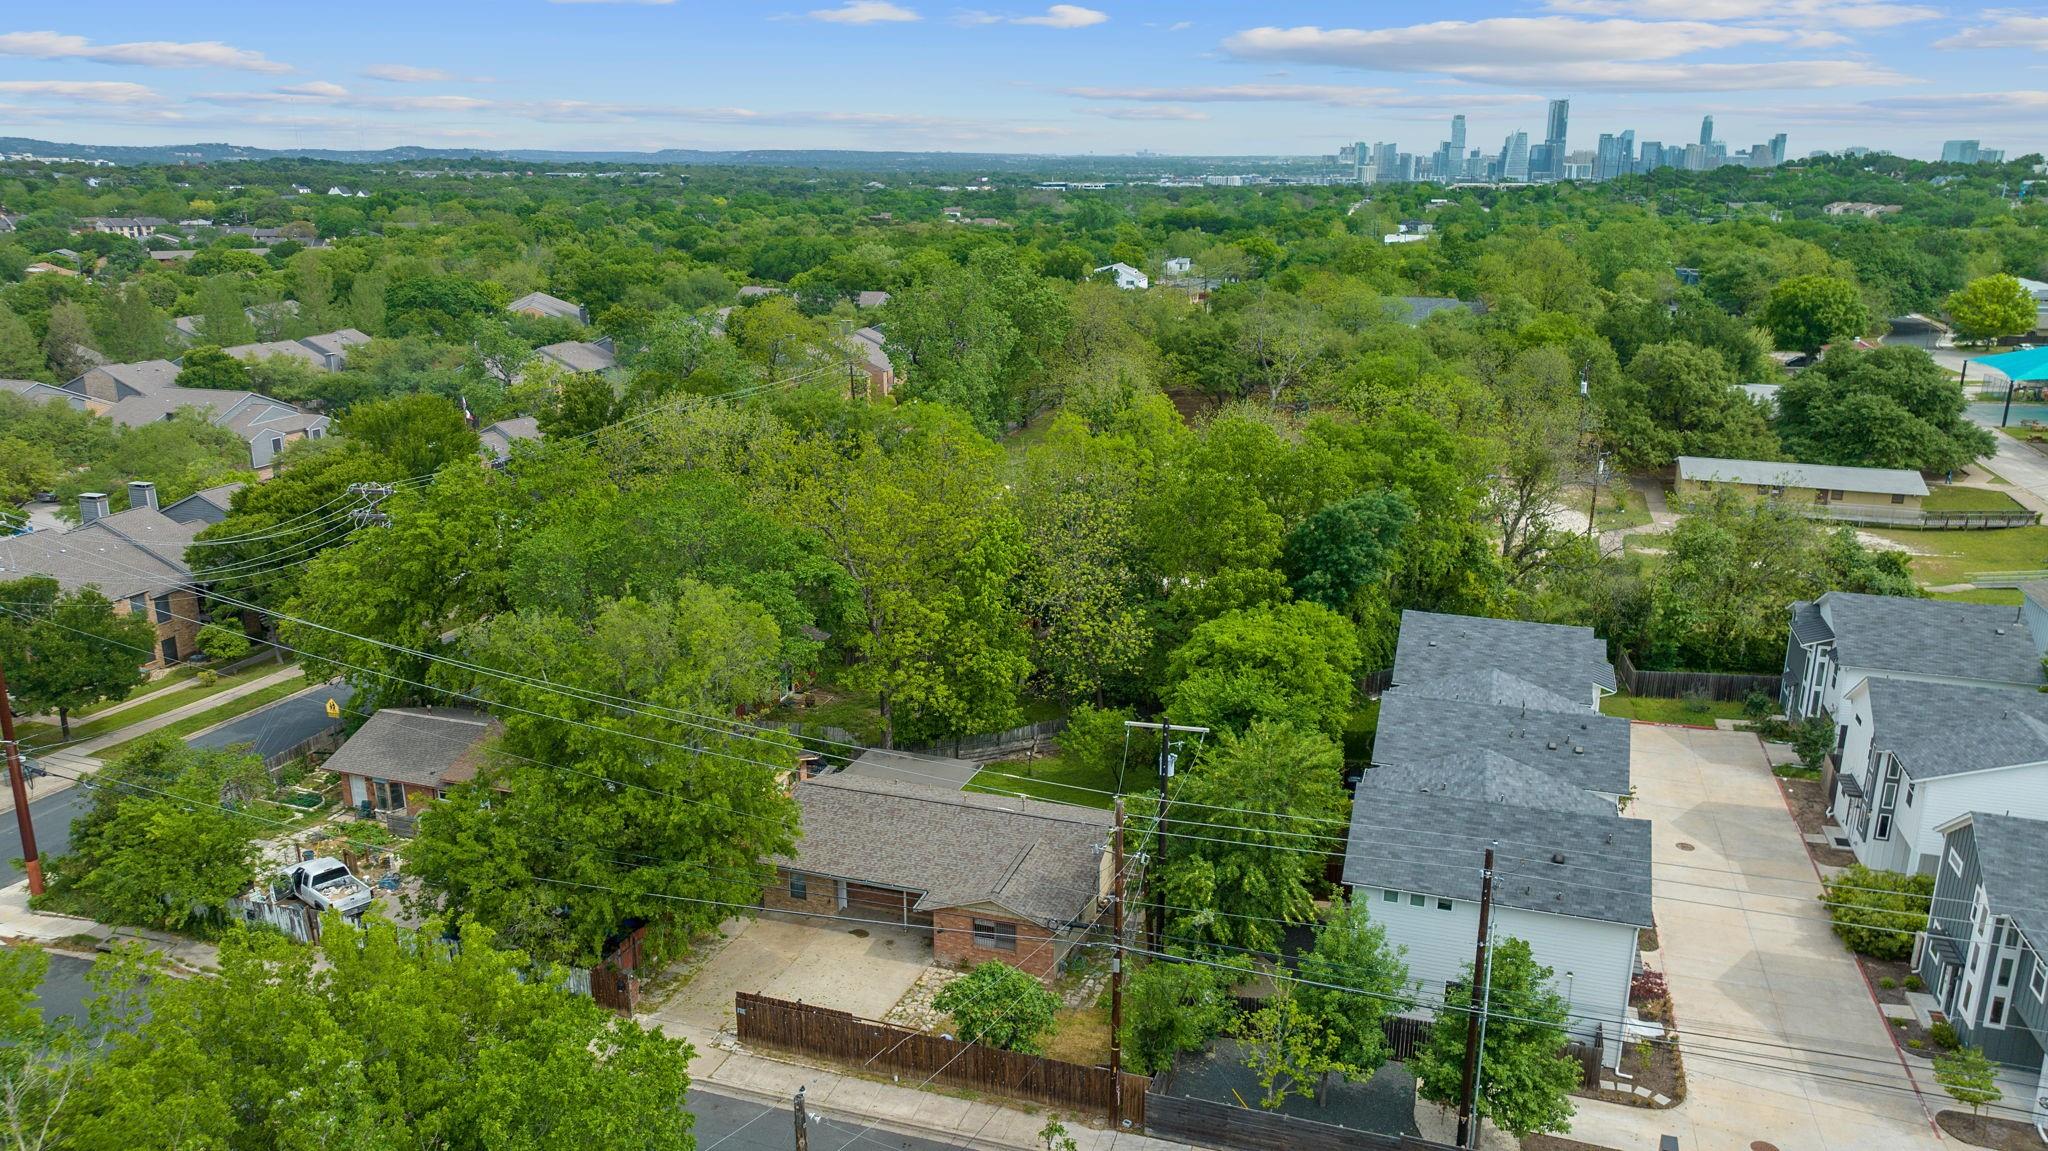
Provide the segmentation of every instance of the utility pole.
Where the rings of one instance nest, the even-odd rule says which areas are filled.
[[[1109,1051],[1109,1066],[1112,1083],[1110,1118],[1113,1130],[1121,1129],[1123,1117],[1123,1095],[1120,1042],[1125,943],[1124,904],[1124,799],[1120,796],[1115,799],[1111,845],[1111,892],[1113,947],[1110,978],[1111,996]]]
[[[1473,969],[1474,986],[1468,990],[1468,1022],[1466,1048],[1456,1134],[1456,1147],[1463,1148],[1475,1146],[1473,1117],[1476,1103],[1483,1023],[1483,993],[1480,984],[1490,976],[1489,936],[1494,870],[1494,849],[1490,847],[1485,850],[1476,948]]]
[[[390,515],[380,510],[382,502],[395,494],[395,487],[389,484],[369,483],[356,483],[349,486],[348,493],[366,502],[352,509],[346,515],[356,526],[390,526]]]
[[[1600,451],[1596,446],[1594,455],[1595,463],[1591,487],[1592,493],[1589,501],[1588,520],[1588,538],[1596,536],[1595,519],[1597,512],[1597,499],[1600,482],[1605,470],[1606,453]]]
[[[11,702],[5,678],[4,667],[0,667],[0,743],[4,743],[6,762],[17,818],[20,842],[30,895],[41,895],[44,890],[44,881],[36,844],[24,773],[15,732]]]
[[[1169,785],[1177,766],[1176,742],[1172,739],[1174,732],[1204,736],[1210,731],[1208,727],[1126,720],[1126,731],[1133,728],[1158,731],[1160,735],[1158,763],[1159,783],[1158,811],[1154,827],[1154,847],[1146,866],[1148,950],[1161,951],[1164,924],[1164,909],[1153,877],[1164,864],[1167,845],[1166,822],[1169,804]]]
[[[808,1151],[807,1117],[805,1103],[805,1089],[801,1085],[794,1096],[794,1151]]]

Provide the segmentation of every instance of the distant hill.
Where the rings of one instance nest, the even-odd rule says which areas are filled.
[[[771,149],[724,151],[669,149],[648,152],[614,151],[444,149],[408,146],[377,150],[269,149],[221,143],[198,143],[149,146],[76,144],[18,137],[0,137],[0,153],[27,153],[135,165],[163,165],[299,159],[368,165],[415,163],[434,160],[564,164],[726,165],[859,170],[981,170],[1041,171],[1056,167],[1102,173],[1174,171],[1191,164],[1212,167],[1220,160],[1261,168],[1304,162],[1306,157],[1256,157],[1072,156],[990,153]]]

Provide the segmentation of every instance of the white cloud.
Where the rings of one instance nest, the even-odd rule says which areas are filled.
[[[2012,90],[1996,92],[1935,94],[1871,99],[1860,104],[1867,117],[1871,111],[1911,118],[1933,120],[1950,123],[1960,119],[1966,122],[1980,122],[2048,116],[2048,90]]]
[[[1101,24],[1109,20],[1107,13],[1077,5],[1061,3],[1051,5],[1043,15],[1011,18],[1009,22],[1014,24],[1039,26],[1063,29],[1076,29]]]
[[[267,59],[259,52],[237,48],[218,41],[183,42],[155,41],[97,44],[84,37],[48,31],[0,33],[0,55],[44,59],[79,59],[102,63],[165,68],[213,68],[273,73],[291,72],[291,66]]]
[[[124,82],[53,80],[15,80],[0,82],[0,95],[38,97],[75,103],[108,104],[118,105],[146,103],[160,100],[158,93],[143,85]]]
[[[1546,7],[1554,11],[1591,15],[1703,21],[1754,21],[1770,23],[1814,24],[1863,30],[1878,29],[1938,19],[1943,15],[1939,8],[1884,0],[1548,0]]]
[[[315,81],[302,84],[285,86],[275,89],[280,94],[329,99],[336,99],[349,96],[348,90],[340,85],[324,81]]]
[[[1392,88],[1297,84],[1291,85],[1236,84],[1228,85],[1171,87],[1078,87],[1059,89],[1063,94],[1091,100],[1174,103],[1283,102],[1312,103],[1336,107],[1359,107],[1375,105],[1400,90]]]
[[[452,81],[454,77],[443,69],[398,65],[373,65],[363,69],[361,74],[368,78],[397,83],[423,83]]]
[[[1146,106],[1081,109],[1084,114],[1126,121],[1169,121],[1184,122],[1205,121],[1210,118],[1208,114],[1199,110],[1169,105],[1146,105]]]
[[[1951,37],[1935,42],[1936,48],[1965,49],[2016,49],[2040,52],[2048,51],[2048,16],[2031,16],[2009,11],[1991,11],[1984,14],[1993,19],[1992,23],[1967,28]]]
[[[916,11],[882,0],[846,0],[840,8],[812,10],[809,14],[812,19],[828,22],[861,25],[876,23],[914,22],[922,19]]]

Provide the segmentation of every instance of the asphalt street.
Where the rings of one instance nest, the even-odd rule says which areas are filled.
[[[352,690],[347,684],[322,684],[226,723],[212,731],[186,740],[196,748],[223,748],[247,743],[251,753],[265,757],[294,747],[336,724],[326,713],[326,703],[331,698],[345,708],[351,700]]]
[[[50,792],[50,778],[35,781],[29,806],[39,852],[45,859],[68,851],[71,821],[91,808],[92,789],[75,784],[60,791]],[[19,881],[24,874],[16,862],[22,855],[18,823],[13,812],[0,814],[0,887],[9,886]],[[37,797],[36,791],[47,793]]]

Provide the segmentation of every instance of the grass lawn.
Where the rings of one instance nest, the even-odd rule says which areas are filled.
[[[212,685],[168,692],[152,692],[144,702],[96,720],[72,723],[70,740],[94,738],[208,698],[281,669],[281,664],[264,663],[232,676],[222,678]],[[38,722],[22,725],[18,736],[26,747],[46,746],[62,741],[57,725]],[[303,688],[302,681],[286,681]]]
[[[1602,485],[1594,515],[1595,531],[1609,531],[1645,525],[1653,522],[1644,495],[1626,481]],[[1582,511],[1586,507],[1590,493],[1586,487],[1567,488],[1559,499],[1568,507]]]
[[[1742,719],[1744,715],[1741,702],[1701,701],[1639,697],[1623,694],[1614,694],[1601,699],[1602,714],[1646,722],[1703,726],[1712,726],[1717,719]]]
[[[74,721],[94,714],[129,700],[134,700],[172,688],[187,685],[201,670],[199,666],[190,664],[181,664],[163,676],[148,681],[141,685],[123,700],[109,700],[87,708],[76,710],[71,714]]]
[[[1070,763],[1058,754],[1033,759],[1000,761],[984,766],[967,784],[965,790],[993,794],[1020,794],[1049,801],[1109,809],[1119,782],[1113,766],[1105,769]],[[1149,760],[1127,764],[1123,781],[1126,792],[1152,790],[1156,776],[1156,765]]]
[[[1869,529],[1873,535],[1902,544],[1912,551],[1930,553],[1911,557],[1912,571],[1922,583],[1932,586],[1971,582],[1971,572],[2037,570],[2048,568],[2048,526],[2034,526],[1978,531],[1935,531],[1896,529]]]
[[[180,739],[221,722],[246,714],[264,705],[305,690],[309,685],[301,678],[292,678],[187,717],[157,730],[112,746],[95,753],[98,758],[111,761],[143,740],[162,735],[169,735]]]
[[[2024,595],[2018,588],[1975,588],[1969,589],[1928,593],[1931,598],[1950,601],[2007,606],[2018,606],[2024,602]]]
[[[1995,512],[2024,510],[2019,503],[2004,493],[1981,488],[1937,484],[1932,486],[1928,496],[1922,501],[1924,510],[1935,512],[1948,512],[1952,511],[1971,512],[1980,511]]]
[[[1090,1007],[1060,1010],[1056,1016],[1054,1032],[1046,1040],[1044,1053],[1046,1057],[1087,1066],[1096,1066],[1107,1062],[1110,1036],[1109,1013],[1105,1007]]]

